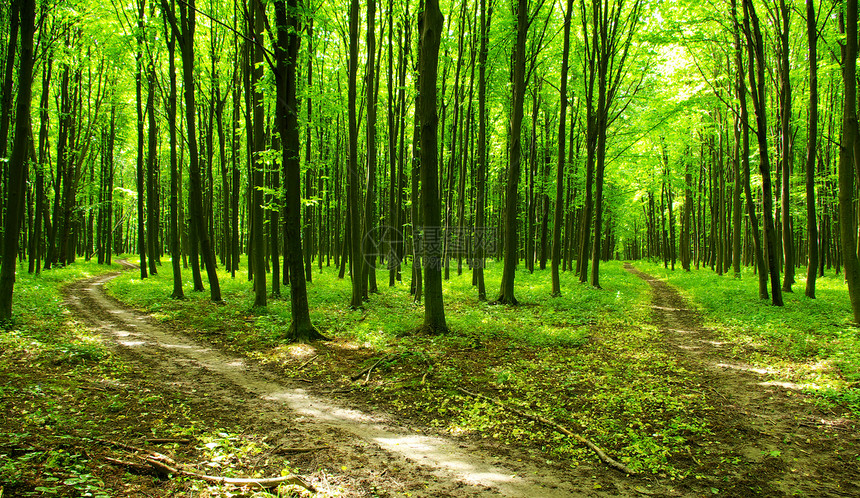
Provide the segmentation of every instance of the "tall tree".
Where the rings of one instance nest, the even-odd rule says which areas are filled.
[[[214,250],[212,246],[207,225],[207,219],[204,215],[202,184],[197,143],[197,107],[194,92],[194,36],[196,25],[196,13],[195,0],[183,0],[179,2],[180,18],[176,19],[175,12],[167,4],[167,0],[161,0],[164,11],[179,44],[182,62],[183,90],[185,105],[189,170],[189,214],[196,222],[194,227],[204,260],[210,287],[210,300],[217,303],[222,301],[220,288],[215,263]]]
[[[747,47],[750,61],[748,73],[750,85],[750,95],[753,101],[756,117],[756,127],[755,131],[759,148],[759,169],[762,176],[762,188],[763,192],[762,215],[764,222],[764,235],[766,243],[768,264],[771,286],[771,295],[773,306],[783,306],[782,292],[779,281],[779,268],[777,262],[776,232],[773,217],[773,199],[767,137],[768,132],[765,87],[765,67],[764,44],[759,21],[752,0],[743,0],[745,16],[744,21],[744,30],[747,41]]]
[[[376,203],[377,189],[376,185],[377,153],[376,135],[377,121],[376,96],[376,82],[377,76],[375,68],[376,46],[375,20],[376,16],[376,0],[367,0],[367,21],[366,44],[367,55],[365,79],[367,114],[366,140],[367,156],[367,175],[364,212],[365,218],[364,226],[365,230],[362,238],[363,252],[365,259],[363,267],[366,275],[366,291],[370,293],[378,292],[376,279],[375,258],[375,247],[378,243],[376,227],[377,222],[376,211]]]
[[[474,280],[478,290],[478,300],[483,301],[487,300],[484,276],[485,254],[485,249],[489,240],[486,233],[485,226],[487,164],[487,154],[486,150],[487,132],[486,92],[487,88],[486,68],[488,55],[488,47],[489,31],[492,18],[493,0],[489,0],[489,7],[486,0],[480,0],[481,17],[480,38],[480,46],[478,60],[479,72],[478,95],[478,125],[476,181],[475,234],[475,259],[473,263]]]
[[[169,243],[173,276],[173,289],[171,297],[175,299],[184,299],[184,294],[180,264],[181,255],[179,225],[179,170],[177,156],[177,83],[175,63],[175,52],[176,36],[167,23],[167,14],[165,14],[165,38],[168,50],[169,89],[167,99],[167,114],[170,145],[170,184],[169,217]],[[174,9],[172,1],[170,8]]]
[[[815,201],[815,177],[817,150],[818,128],[818,68],[817,47],[818,35],[814,0],[806,0],[806,17],[809,69],[809,93],[807,137],[807,152],[805,166],[805,182],[807,217],[807,233],[808,255],[807,277],[805,289],[805,295],[810,298],[816,298],[815,293],[819,254],[819,249],[817,219]]]
[[[0,322],[7,323],[12,319],[12,298],[15,280],[15,273],[19,242],[18,236],[21,225],[23,199],[26,187],[25,181],[30,143],[29,130],[34,60],[35,0],[18,0],[17,5],[20,15],[20,29],[21,47],[19,59],[18,98],[16,113],[16,130],[12,153],[9,163],[9,176],[6,200],[5,235],[3,242],[2,265],[0,269]]]
[[[267,306],[266,269],[266,250],[267,246],[265,236],[263,208],[264,171],[265,165],[264,155],[265,151],[264,116],[263,98],[262,89],[263,69],[262,34],[264,27],[265,8],[261,0],[250,0],[250,12],[251,18],[249,24],[252,30],[252,39],[256,42],[251,45],[252,56],[251,83],[253,91],[252,97],[253,121],[253,151],[251,159],[252,215],[251,229],[252,233],[252,255],[254,274],[255,307],[263,307]]]
[[[145,47],[145,6],[146,0],[137,0],[138,13],[136,39],[137,43],[135,56],[136,62],[136,70],[135,77],[137,120],[137,145],[136,174],[137,196],[137,244],[140,261],[140,275],[142,279],[148,277],[147,264],[145,209],[144,134],[144,128],[145,112],[143,106],[143,81],[146,64],[144,60]],[[67,181],[65,183],[67,189],[71,186],[71,182]],[[60,251],[62,256],[65,250],[61,247]]]
[[[437,103],[437,77],[439,48],[442,34],[444,17],[440,9],[438,0],[426,0],[423,13],[420,20],[419,85],[419,101],[417,111],[421,116],[421,182],[422,192],[421,201],[424,218],[423,227],[425,240],[423,261],[425,289],[425,311],[424,322],[421,328],[423,332],[433,334],[446,332],[447,328],[442,291],[442,258],[440,241],[441,231],[441,213],[438,188],[438,151],[437,128],[438,124]]]
[[[275,0],[274,4],[277,33],[275,52],[277,63],[276,79],[277,83],[276,117],[282,140],[282,158],[286,206],[285,239],[287,246],[286,256],[290,266],[291,309],[292,321],[286,338],[292,341],[307,342],[324,338],[311,322],[303,269],[301,230],[301,171],[297,97],[296,97],[298,53],[301,40],[299,25],[300,3],[296,0]]]
[[[556,196],[553,226],[551,274],[552,282],[552,296],[561,296],[559,268],[559,262],[561,255],[561,230],[563,222],[564,205],[563,201],[564,189],[565,147],[566,141],[565,129],[567,109],[567,92],[568,64],[570,48],[570,34],[573,0],[567,0],[566,9],[564,15],[564,40],[560,81],[560,108],[556,181]]]
[[[359,15],[359,0],[351,0],[349,14],[349,50],[348,83],[349,144],[347,185],[348,193],[347,209],[349,221],[350,243],[350,256],[352,283],[351,307],[356,308],[363,306],[364,288],[363,270],[364,260],[361,243],[363,236],[361,228],[358,157],[358,131],[356,111],[357,90],[356,85],[358,61]]]
[[[514,295],[514,283],[516,268],[518,261],[518,189],[521,170],[522,154],[521,133],[526,82],[525,77],[525,68],[526,60],[525,47],[529,24],[528,0],[517,0],[515,13],[516,19],[516,39],[512,57],[511,75],[512,89],[512,102],[510,110],[510,136],[508,150],[508,167],[505,191],[504,253],[503,272],[499,297],[495,303],[517,305],[518,302]]]
[[[779,0],[777,13],[778,31],[778,45],[779,61],[778,66],[780,87],[779,96],[780,109],[779,114],[779,157],[781,177],[780,193],[782,242],[784,259],[784,275],[782,287],[783,292],[792,292],[792,286],[795,281],[795,262],[790,195],[790,185],[792,165],[792,141],[793,137],[791,128],[792,106],[792,92],[790,76],[790,50],[789,29],[791,19],[790,15],[791,11],[785,0]]]
[[[846,7],[844,21],[846,39],[842,48],[842,71],[844,90],[842,139],[840,146],[838,173],[838,194],[839,228],[845,276],[855,323],[860,323],[860,263],[857,256],[857,239],[855,225],[855,163],[860,151],[860,140],[858,140],[858,128],[856,86],[856,63],[858,52],[858,0],[846,0]]]

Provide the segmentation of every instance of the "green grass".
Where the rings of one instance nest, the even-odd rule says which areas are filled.
[[[619,263],[604,263],[602,282],[607,291],[596,291],[581,283],[570,273],[562,273],[563,296],[552,299],[548,270],[531,275],[523,271],[517,273],[516,295],[523,305],[519,307],[497,306],[477,301],[477,294],[471,283],[471,270],[459,276],[452,270],[452,279],[443,283],[443,294],[449,327],[456,336],[478,338],[506,337],[530,345],[577,345],[585,340],[588,326],[600,323],[624,323],[640,311],[638,307],[648,298],[644,284],[628,277]],[[279,344],[290,323],[289,287],[282,287],[283,299],[270,299],[266,310],[253,310],[254,298],[251,285],[244,270],[237,272],[235,280],[219,268],[219,280],[227,307],[208,304],[209,292],[192,292],[190,269],[183,270],[184,291],[191,304],[167,299],[172,291],[172,269],[166,261],[157,275],[142,281],[135,272],[129,272],[107,284],[108,291],[135,307],[154,313],[157,318],[174,321],[192,317],[196,328],[224,332],[228,339],[242,340],[236,329],[254,330],[261,347]],[[404,282],[390,289],[387,284],[387,273],[379,272],[380,293],[372,296],[364,309],[352,310],[349,306],[351,291],[349,278],[338,280],[335,268],[314,269],[313,282],[307,285],[312,322],[325,334],[351,340],[370,347],[382,347],[421,324],[423,317],[423,305],[413,303],[408,291],[409,266],[404,268]],[[501,264],[490,262],[486,272],[488,296],[492,299],[500,285]]]
[[[62,305],[62,287],[72,281],[120,270],[120,265],[105,266],[80,259],[67,267],[44,271],[39,275],[27,275],[26,264],[19,265],[14,292],[12,326],[0,333],[0,496],[22,496],[103,497],[133,495],[149,496],[178,495],[221,495],[212,486],[187,480],[176,479],[163,483],[149,476],[128,474],[121,468],[106,464],[103,456],[121,457],[92,438],[102,438],[133,443],[140,437],[167,437],[192,436],[205,445],[201,450],[192,446],[171,448],[171,453],[183,454],[185,460],[196,461],[200,456],[221,462],[224,473],[234,472],[234,467],[260,467],[250,464],[266,446],[261,435],[211,415],[223,411],[223,405],[212,407],[206,416],[189,408],[189,400],[180,393],[164,389],[157,376],[140,375],[139,367],[132,368],[105,348],[96,334],[70,320]],[[238,455],[226,461],[220,454]],[[273,465],[283,462],[274,458]]]
[[[758,299],[758,278],[750,269],[744,268],[740,280],[729,274],[719,276],[708,268],[689,272],[678,269],[673,272],[656,263],[636,262],[637,268],[664,280],[677,288],[700,309],[708,326],[713,328],[734,344],[735,354],[754,364],[776,370],[781,378],[803,384],[829,398],[846,402],[855,413],[860,413],[860,391],[856,387],[860,381],[860,329],[850,323],[852,317],[844,276],[830,274],[816,280],[816,300],[804,296],[805,283],[805,269],[798,269],[797,280],[792,293],[783,293],[784,307],[771,306],[771,302]]]
[[[589,451],[546,428],[530,424],[490,404],[461,395],[456,385],[482,390],[549,417],[586,435],[637,470],[681,476],[689,472],[675,466],[680,457],[686,457],[688,438],[708,438],[708,407],[702,389],[692,372],[685,371],[660,343],[657,330],[645,323],[649,317],[643,310],[651,297],[646,283],[625,271],[620,261],[604,263],[601,268],[602,291],[580,284],[572,273],[561,273],[562,297],[551,298],[550,271],[517,272],[516,295],[522,306],[498,306],[478,301],[469,270],[443,283],[443,294],[450,333],[436,337],[410,334],[423,320],[423,306],[413,303],[408,291],[409,267],[404,268],[404,283],[389,289],[386,272],[379,272],[380,294],[374,295],[362,310],[351,310],[348,305],[351,291],[349,279],[337,280],[335,268],[315,269],[308,290],[312,321],[334,342],[331,350],[316,350],[324,357],[301,372],[294,370],[308,354],[306,346],[285,344],[283,338],[290,322],[289,299],[270,300],[266,310],[252,308],[254,294],[243,270],[233,280],[225,271],[218,271],[226,306],[210,304],[208,292],[192,293],[189,270],[183,272],[187,301],[170,300],[173,274],[166,261],[158,275],[142,281],[136,272],[127,272],[107,285],[107,290],[129,304],[150,312],[172,326],[269,363],[284,367],[286,376],[308,376],[321,385],[350,385],[371,403],[451,434],[473,433],[503,441],[541,447],[550,457],[576,465],[593,458]],[[397,355],[381,364],[370,385],[362,387],[348,382],[349,375],[390,353]],[[490,262],[486,272],[488,296],[494,298],[500,285],[501,264]],[[430,381],[424,383],[424,371],[431,371]]]

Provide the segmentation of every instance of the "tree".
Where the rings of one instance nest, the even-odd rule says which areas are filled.
[[[753,101],[756,117],[756,125],[755,134],[757,138],[759,149],[759,169],[762,176],[764,233],[766,243],[768,263],[768,270],[770,275],[772,303],[776,306],[783,306],[782,293],[779,281],[779,269],[777,264],[776,245],[776,233],[773,218],[773,201],[769,161],[769,152],[767,140],[767,118],[765,88],[765,68],[764,45],[759,22],[754,6],[750,0],[743,0],[745,16],[744,21],[744,30],[747,42],[747,47],[750,61],[748,73],[750,85],[750,95]]]
[[[12,298],[15,280],[15,273],[19,242],[18,235],[21,227],[22,209],[26,186],[25,180],[30,143],[29,130],[34,60],[33,42],[35,30],[35,0],[17,0],[15,7],[19,8],[21,47],[19,62],[18,91],[18,102],[16,112],[16,133],[9,165],[8,189],[6,199],[5,236],[3,240],[2,267],[0,267],[0,322],[9,323],[12,317]]]
[[[805,289],[805,295],[810,298],[815,298],[815,287],[818,268],[818,240],[819,236],[818,232],[815,199],[815,167],[817,154],[818,116],[818,72],[817,43],[818,39],[817,20],[813,0],[806,0],[806,17],[809,67],[809,92],[807,139],[807,152],[805,166],[805,183],[807,215],[807,233],[808,255],[807,277]]]
[[[184,291],[182,287],[182,278],[180,264],[181,255],[179,225],[179,171],[177,155],[177,131],[176,127],[177,111],[177,82],[175,64],[175,52],[176,36],[167,23],[167,14],[165,14],[165,38],[168,50],[169,86],[169,91],[167,99],[167,112],[170,146],[170,186],[169,215],[169,231],[170,239],[169,243],[173,276],[173,289],[171,297],[175,299],[184,299]],[[172,1],[169,9],[174,10]],[[162,1],[162,8],[166,5]]]
[[[525,67],[526,61],[525,46],[529,25],[528,0],[517,0],[516,14],[516,40],[512,56],[511,76],[512,100],[510,115],[510,136],[508,150],[508,168],[505,192],[505,217],[504,262],[500,293],[495,303],[517,305],[518,302],[514,295],[514,283],[516,267],[518,262],[518,188],[521,169],[522,154],[521,133],[526,82],[525,77]]]
[[[556,184],[556,195],[554,219],[553,224],[551,275],[552,281],[552,295],[557,297],[561,295],[559,269],[559,262],[561,255],[561,231],[563,220],[564,202],[563,204],[564,184],[565,150],[565,129],[567,106],[567,93],[568,63],[570,48],[570,29],[573,6],[573,0],[567,0],[564,24],[564,42],[562,60],[560,84],[560,108]]]
[[[196,220],[194,227],[204,260],[210,287],[210,300],[217,303],[222,301],[220,288],[215,263],[214,251],[210,240],[207,219],[204,215],[202,184],[197,143],[197,131],[196,127],[197,109],[194,91],[194,35],[196,24],[196,15],[195,0],[180,0],[180,19],[176,18],[173,9],[167,5],[167,0],[161,0],[163,9],[180,46],[183,80],[184,85],[183,90],[185,106],[189,168],[189,210],[192,220]]]
[[[350,238],[350,256],[352,283],[351,307],[358,308],[362,306],[365,290],[363,275],[364,260],[361,243],[364,235],[361,229],[358,159],[358,132],[356,112],[356,105],[357,95],[356,84],[358,61],[358,37],[359,11],[358,0],[351,0],[349,15],[349,55],[348,78],[349,133],[348,176],[348,200],[347,204]]]
[[[438,187],[438,149],[437,132],[438,120],[436,94],[437,86],[438,55],[442,34],[444,17],[440,9],[438,0],[426,0],[423,13],[419,20],[420,41],[419,64],[419,99],[416,113],[420,113],[421,133],[421,185],[422,189],[421,206],[423,214],[424,250],[423,262],[425,290],[425,316],[421,330],[426,333],[436,334],[446,332],[447,328],[442,291],[441,217]]]
[[[311,322],[303,269],[300,210],[301,206],[301,176],[298,109],[296,94],[298,54],[301,40],[299,27],[300,5],[297,0],[275,0],[274,4],[277,34],[275,53],[277,68],[276,77],[277,85],[276,118],[282,139],[282,161],[286,204],[285,237],[290,268],[291,307],[292,321],[287,336],[290,341],[307,342],[324,338]]]
[[[839,152],[838,179],[838,206],[840,222],[839,227],[844,268],[850,301],[855,323],[860,323],[860,263],[857,256],[857,240],[855,226],[854,196],[855,190],[854,180],[856,158],[860,156],[860,140],[858,140],[858,127],[856,89],[856,61],[858,53],[858,7],[857,0],[846,0],[844,27],[846,39],[842,48],[842,70],[844,90],[842,137]]]

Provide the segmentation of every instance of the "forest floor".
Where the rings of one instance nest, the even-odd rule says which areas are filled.
[[[820,403],[788,382],[775,381],[768,372],[743,364],[672,287],[628,265],[626,269],[651,286],[650,319],[658,339],[644,346],[678,360],[657,365],[677,395],[676,404],[665,398],[643,412],[636,400],[609,398],[612,403],[628,404],[626,433],[653,430],[657,440],[668,426],[699,420],[703,426],[679,430],[680,442],[652,450],[666,453],[666,469],[629,476],[604,466],[585,451],[573,466],[546,449],[562,443],[538,432],[534,423],[512,416],[505,427],[514,427],[514,437],[487,437],[474,431],[450,431],[457,410],[441,411],[437,405],[468,405],[448,387],[432,389],[425,384],[445,383],[443,362],[468,373],[451,378],[473,379],[461,387],[495,396],[507,392],[503,383],[480,384],[478,370],[489,365],[539,363],[546,352],[492,340],[447,350],[435,359],[423,357],[399,366],[394,357],[336,341],[309,346],[285,364],[260,361],[261,355],[241,355],[216,341],[188,334],[184,327],[131,309],[105,294],[104,286],[116,273],[77,281],[65,288],[65,304],[72,320],[101,338],[119,360],[100,363],[97,372],[56,360],[36,369],[27,354],[12,355],[10,370],[27,379],[26,395],[1,410],[0,432],[24,412],[37,421],[16,441],[0,442],[0,452],[23,458],[43,452],[51,455],[41,468],[79,468],[72,480],[37,476],[28,485],[0,486],[0,496],[74,495],[81,496],[209,496],[252,495],[249,491],[182,478],[163,480],[128,473],[105,458],[134,459],[129,448],[144,447],[148,453],[164,452],[198,474],[268,477],[297,473],[322,496],[745,496],[749,495],[860,496],[857,426],[848,408]],[[568,385],[564,372],[537,373],[525,382],[587,395],[585,388]],[[587,425],[587,410],[610,411],[617,407],[573,406],[568,417]],[[90,422],[82,427],[57,414],[65,409]],[[274,496],[311,495],[301,486],[290,486]],[[85,494],[88,479],[113,492]],[[51,409],[33,408],[51,394],[60,399]],[[660,385],[639,388],[661,398]],[[639,369],[620,360],[612,369]],[[412,383],[391,381],[398,371]],[[647,365],[656,357],[638,350]],[[498,426],[488,423],[488,431],[504,432]],[[89,350],[73,350],[73,355],[86,356]],[[365,389],[367,383],[389,389]],[[541,399],[526,403],[539,408]],[[551,391],[536,396],[558,397]],[[361,366],[378,366],[371,373]],[[486,404],[471,409],[490,410]],[[431,399],[420,393],[436,392]]]

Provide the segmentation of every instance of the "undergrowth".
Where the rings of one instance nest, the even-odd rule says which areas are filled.
[[[216,417],[201,418],[181,393],[164,390],[157,380],[144,376],[106,349],[96,334],[70,319],[63,306],[62,286],[72,281],[121,269],[119,264],[107,266],[81,260],[66,267],[44,271],[39,275],[28,275],[25,267],[19,267],[14,293],[12,325],[0,335],[0,496],[56,496],[69,497],[162,496],[188,493],[195,496],[223,496],[223,491],[216,486],[180,479],[161,481],[150,476],[129,474],[119,467],[107,464],[104,457],[109,452],[101,438],[136,444],[139,438],[187,436],[199,444],[181,448],[174,444],[158,450],[173,453],[186,454],[192,459],[201,455],[228,474],[245,466],[266,447],[259,436],[237,429]]]
[[[816,299],[804,296],[806,269],[798,269],[796,282],[791,293],[783,293],[784,307],[773,306],[770,301],[758,299],[758,277],[749,268],[743,268],[740,280],[730,273],[720,276],[708,268],[686,272],[679,268],[672,272],[657,263],[635,262],[636,267],[673,285],[700,310],[707,326],[711,327],[734,345],[734,354],[757,366],[767,369],[780,379],[794,382],[825,399],[845,404],[856,414],[860,414],[860,330],[850,322],[852,316],[844,276],[831,273],[816,280]]]
[[[164,323],[286,370],[285,375],[311,379],[319,386],[346,386],[362,399],[447,433],[479,435],[510,443],[539,447],[556,462],[574,466],[594,459],[589,451],[544,427],[525,422],[491,404],[464,396],[455,389],[463,385],[505,399],[524,409],[535,411],[590,437],[638,471],[681,477],[692,473],[683,461],[690,450],[689,438],[708,438],[707,404],[695,378],[663,350],[642,309],[651,297],[646,283],[624,271],[620,262],[603,263],[601,274],[603,291],[579,283],[573,273],[562,273],[562,297],[551,297],[549,271],[517,272],[516,294],[521,306],[498,306],[478,301],[469,270],[444,282],[443,291],[449,334],[434,336],[408,334],[423,320],[423,306],[414,303],[408,291],[409,267],[403,269],[404,281],[389,289],[385,272],[379,272],[380,291],[361,309],[350,309],[350,280],[338,280],[335,267],[315,268],[308,290],[312,321],[333,341],[324,346],[289,345],[282,340],[290,323],[288,287],[282,287],[283,299],[270,299],[267,309],[253,309],[253,293],[244,271],[237,272],[235,280],[222,270],[219,274],[225,306],[209,304],[207,292],[192,293],[189,270],[183,272],[187,301],[167,300],[172,288],[172,272],[166,263],[157,276],[142,281],[132,271],[109,283],[108,291],[130,305],[151,312]],[[488,295],[492,300],[500,282],[501,264],[490,262],[486,271]],[[370,384],[356,386],[349,377],[382,359]],[[322,357],[305,364],[314,354]]]

